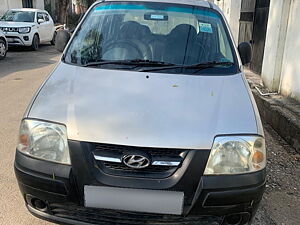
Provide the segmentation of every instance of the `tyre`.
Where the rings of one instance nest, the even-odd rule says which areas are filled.
[[[63,52],[65,47],[67,44],[71,36],[70,37],[70,33],[64,30],[60,30],[62,31],[58,31],[56,37],[56,41],[55,45],[56,49],[60,52]]]
[[[53,36],[53,38],[50,43],[52,44],[50,45],[55,45],[56,41],[56,37],[57,33],[56,31]]]
[[[4,40],[0,39],[0,60],[4,59],[6,57],[7,51],[6,44]]]
[[[39,36],[36,34],[35,34],[32,41],[32,45],[31,46],[32,50],[37,51],[39,49],[40,41]]]

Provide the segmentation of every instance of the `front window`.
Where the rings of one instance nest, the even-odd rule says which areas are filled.
[[[1,21],[14,22],[34,22],[35,14],[35,12],[30,12],[20,11],[8,10],[1,19]]]
[[[65,62],[82,66],[93,65],[101,65],[101,68],[120,69],[128,69],[142,71],[141,67],[146,66],[145,62],[160,62],[160,65],[167,65],[171,68],[156,68],[152,71],[162,72],[183,73],[192,74],[201,72],[210,73],[236,73],[238,69],[232,43],[229,37],[228,32],[220,15],[214,10],[200,7],[165,3],[158,3],[126,2],[119,2],[101,3],[95,6],[90,12],[76,34],[65,55]],[[140,65],[115,65],[111,63],[106,64],[101,62],[126,62],[131,61],[144,63]],[[198,64],[213,65],[215,66],[198,67],[192,67]]]

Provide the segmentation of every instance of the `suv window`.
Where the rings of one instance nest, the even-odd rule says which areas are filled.
[[[236,60],[235,52],[228,31],[221,15],[216,11],[208,8],[167,3],[135,2],[112,2],[100,3],[92,9],[81,26],[81,29],[76,33],[65,55],[65,62],[82,66],[91,63],[103,61],[126,61],[133,60],[138,61],[145,60],[185,66],[203,63],[214,62],[218,62],[218,66],[213,66],[205,68],[202,72],[216,74],[236,73],[239,71]],[[179,69],[171,72],[173,73],[198,73],[199,69],[185,71]],[[109,63],[105,67],[120,69],[120,67]],[[159,71],[160,72],[170,72],[169,70]],[[123,64],[122,69],[126,69]]]
[[[47,22],[51,19],[49,19],[49,15],[45,13],[44,12],[44,17],[46,22]]]
[[[41,19],[45,20],[44,17],[43,13],[38,12],[37,15],[37,20]]]

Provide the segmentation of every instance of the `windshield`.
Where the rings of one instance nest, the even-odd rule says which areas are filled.
[[[119,68],[121,65],[114,65],[111,61],[124,61],[135,60],[135,62],[142,61],[158,62],[170,65],[192,65],[204,63],[220,63],[213,67],[206,67],[205,71],[220,73],[234,73],[237,69],[235,57],[233,53],[233,49],[232,44],[229,40],[228,32],[224,26],[224,21],[218,13],[211,9],[199,7],[165,3],[155,3],[127,2],[106,3],[101,3],[95,6],[90,12],[76,34],[65,55],[65,62],[84,66],[88,64],[97,62],[110,61],[109,64],[104,64],[106,68]],[[178,72],[182,73],[179,67],[172,67],[172,73]],[[185,68],[184,73],[190,73],[193,67]],[[165,69],[161,71],[159,68],[154,71],[161,72],[171,72]]]
[[[1,19],[1,21],[16,22],[34,22],[35,14],[35,12],[16,11],[15,11],[11,10],[8,10]]]

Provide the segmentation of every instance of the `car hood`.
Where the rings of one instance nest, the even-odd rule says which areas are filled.
[[[34,23],[22,22],[8,22],[0,21],[0,27],[31,27],[35,24]]]
[[[35,99],[27,116],[33,118],[66,124],[69,139],[81,141],[107,143],[137,146],[196,149],[210,149],[216,135],[249,134],[258,134],[256,117],[252,102],[242,74],[223,76],[200,76],[134,72],[130,71],[108,70],[79,67],[60,63],[41,89]]]

